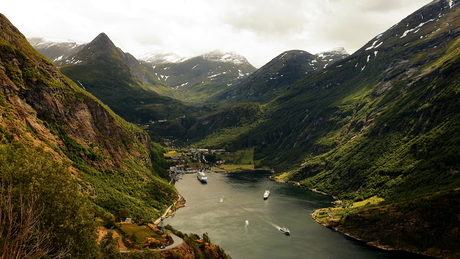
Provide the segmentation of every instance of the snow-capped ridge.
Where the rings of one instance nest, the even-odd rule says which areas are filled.
[[[219,62],[239,64],[243,64],[248,63],[247,59],[243,56],[238,54],[235,52],[226,52],[224,53],[220,51],[216,50],[211,52],[198,56],[203,58],[203,59],[215,62]],[[138,57],[139,60],[143,60],[153,64],[168,63],[180,63],[192,58],[193,57],[183,57],[178,55],[174,53],[147,53]]]
[[[87,44],[82,42],[78,42],[68,39],[62,39],[46,38],[35,37],[31,38],[28,38],[28,40],[33,46],[41,48],[49,48],[54,46],[58,46],[64,44],[66,44],[66,46],[71,46],[74,48],[85,44]]]
[[[349,55],[349,54],[345,49],[344,47],[337,47],[333,49],[332,50],[320,52],[314,55],[321,57],[321,56],[338,55]]]
[[[191,57],[183,57],[178,55],[174,53],[153,53],[149,52],[137,57],[140,61],[141,60],[154,64],[167,63],[179,63],[185,61]]]
[[[233,51],[223,53],[218,50],[216,50],[202,55],[200,56],[209,61],[220,62],[228,63],[241,64],[248,63],[247,59],[243,56]]]

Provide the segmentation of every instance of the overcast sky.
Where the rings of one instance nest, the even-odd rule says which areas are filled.
[[[284,51],[295,49],[305,50],[313,54],[342,46],[351,54],[376,36],[426,4],[433,0],[163,0],[30,0],[15,0],[2,2],[0,10],[26,37],[40,37],[58,39],[68,39],[80,42],[89,42],[102,32],[106,33],[119,48],[138,57],[147,52],[172,52],[182,56],[195,56],[215,50],[234,51],[246,57],[251,64],[259,68]]]

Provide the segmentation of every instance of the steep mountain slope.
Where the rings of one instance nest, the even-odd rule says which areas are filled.
[[[191,101],[205,101],[212,97],[215,93],[221,91],[238,82],[256,70],[244,57],[233,52],[223,53],[215,51],[210,53],[180,61],[181,62],[153,63],[152,65],[156,75],[164,83],[178,91],[174,96],[182,100]]]
[[[219,148],[228,148],[224,145],[220,145],[244,133],[248,130],[254,127],[263,116],[263,112],[260,103],[240,103],[217,111],[206,116],[201,117],[197,119],[195,124],[187,132],[188,136],[192,142],[202,141],[198,145],[221,147]],[[221,136],[226,140],[217,140],[212,137],[215,135]],[[212,142],[207,142],[209,140]]]
[[[106,88],[111,86],[112,88],[116,86],[116,89],[120,91],[129,90],[138,92],[142,90],[147,90],[154,93],[150,95],[158,98],[158,94],[155,94],[151,87],[160,87],[163,85],[140,64],[133,56],[117,48],[105,33],[100,33],[94,40],[89,43],[84,45],[79,51],[72,55],[67,57],[67,59],[57,62],[57,65],[65,72],[79,75],[86,71],[83,81],[78,82],[84,89],[87,81],[88,87],[97,93],[100,91],[109,94]],[[104,82],[108,85],[98,85],[97,87],[91,82],[95,81],[100,83]]]
[[[451,188],[458,183],[455,172],[459,166],[454,156],[456,152],[459,109],[457,101],[459,83],[458,78],[459,8],[457,2],[439,0],[427,5],[387,31],[376,37],[353,55],[305,78],[292,85],[289,90],[266,106],[264,121],[244,137],[252,139],[248,145],[256,148],[255,159],[261,161],[261,165],[268,165],[284,172],[302,165],[301,169],[292,171],[286,179],[300,182],[306,187],[319,189],[328,193],[345,197],[367,197],[377,194],[396,198],[401,190],[408,195],[417,195],[423,188],[438,189],[446,182],[445,188]],[[237,139],[234,145],[240,145]]]
[[[200,112],[200,107],[194,107],[185,105],[181,102],[157,93],[158,88],[168,88],[159,82],[154,74],[132,56],[123,52],[115,46],[108,36],[102,33],[71,58],[74,64],[64,66],[59,69],[83,88],[96,96],[123,118],[131,122],[144,126],[157,141],[172,136],[179,139],[184,138],[188,121],[193,121],[196,112]],[[162,120],[161,124],[154,123]]]
[[[254,159],[261,166],[273,167],[279,172],[278,179],[293,182],[300,187],[311,189],[336,196],[340,199],[360,200],[375,196],[385,198],[385,205],[345,213],[337,220],[338,228],[347,231],[358,238],[384,246],[448,258],[458,258],[460,254],[458,243],[459,231],[458,205],[455,201],[458,195],[460,163],[458,156],[460,152],[460,76],[460,1],[436,0],[406,18],[385,32],[377,36],[351,56],[307,77],[291,85],[287,91],[264,107],[264,118],[252,129],[237,138],[227,138],[235,148],[242,149],[254,148]]]
[[[403,192],[408,197],[424,194],[426,189],[452,188],[459,184],[454,174],[448,173],[459,166],[452,152],[458,145],[456,121],[459,115],[457,95],[459,85],[457,68],[459,60],[459,9],[457,5],[450,6],[448,1],[436,1],[421,9],[384,33],[379,35],[352,56],[320,75],[308,78],[297,85],[288,102],[287,95],[277,100],[276,105],[297,110],[297,124],[290,137],[281,137],[286,145],[299,145],[304,148],[308,155],[302,168],[292,175],[292,179],[308,179],[304,184],[334,194],[367,197],[377,194],[387,197],[399,197]]]
[[[278,96],[287,90],[289,86],[298,80],[310,74],[325,68],[329,65],[348,56],[343,47],[332,51],[320,53],[316,55],[311,54],[305,51],[297,50],[286,51],[278,56],[262,67],[238,84],[233,85],[219,93],[214,97],[210,101],[239,103],[244,102],[255,102],[266,103]]]
[[[53,243],[53,247],[58,246],[65,250],[69,244],[72,249],[72,258],[89,258],[94,251],[84,246],[81,239],[94,244],[95,230],[87,227],[94,219],[94,215],[99,216],[109,212],[120,218],[120,211],[146,219],[150,219],[160,214],[165,204],[169,204],[178,197],[174,187],[169,184],[161,149],[151,143],[147,134],[135,126],[125,121],[116,115],[98,100],[61,74],[53,64],[33,49],[22,34],[2,15],[0,15],[0,144],[3,160],[8,155],[7,163],[0,163],[0,175],[2,179],[2,209],[4,204],[5,183],[9,181],[15,185],[11,192],[24,190],[32,194],[25,200],[33,203],[34,199],[38,199],[37,206],[46,205],[38,208],[38,218],[42,217],[50,223],[44,228],[52,230],[51,235],[65,243]],[[91,201],[93,205],[86,204],[81,198]],[[66,186],[61,188],[65,181]]]

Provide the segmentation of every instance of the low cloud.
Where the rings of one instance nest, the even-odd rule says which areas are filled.
[[[300,49],[313,53],[343,46],[351,53],[361,47],[376,35],[384,31],[431,0],[280,0],[171,0],[167,1],[151,0],[114,0],[110,2],[85,0],[75,1],[45,0],[17,0],[2,3],[2,12],[9,19],[28,37],[37,37],[71,39],[80,42],[89,42],[100,33],[104,32],[122,49],[135,55],[151,51],[174,52],[180,55],[198,55],[217,49],[224,51],[235,51],[245,56],[255,66],[260,67],[283,51],[294,49]]]

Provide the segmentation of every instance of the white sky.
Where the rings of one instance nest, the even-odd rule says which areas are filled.
[[[246,57],[251,64],[259,68],[286,50],[298,49],[307,51],[313,54],[342,46],[351,54],[376,36],[426,4],[433,0],[161,0],[15,0],[2,2],[0,10],[26,37],[39,37],[57,39],[68,39],[79,42],[89,42],[102,32],[106,33],[117,46],[137,57],[147,52],[172,52],[182,56],[197,56],[217,49],[223,51],[234,51]]]

